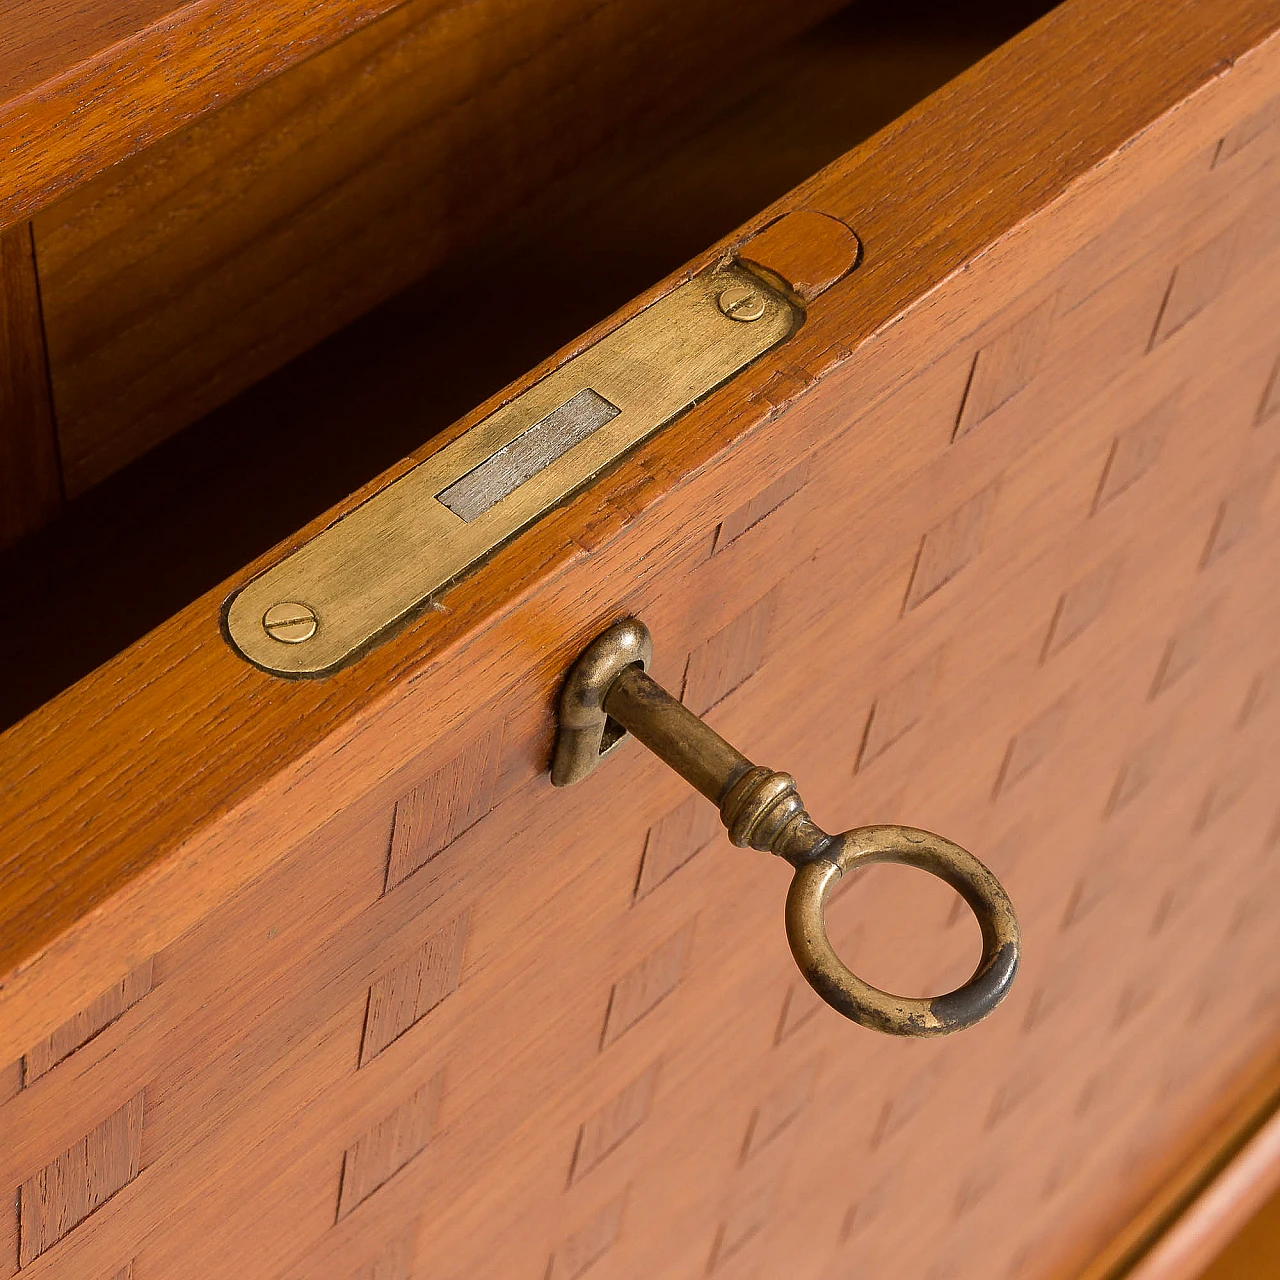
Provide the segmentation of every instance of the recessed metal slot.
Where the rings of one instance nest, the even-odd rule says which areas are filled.
[[[471,522],[622,411],[589,387],[578,393],[436,496],[446,506],[465,521]]]
[[[234,648],[250,662],[276,675],[320,676],[338,669],[502,545],[634,447],[796,330],[804,320],[800,306],[739,265],[707,272],[677,287],[461,434],[242,588],[225,605],[225,630]]]

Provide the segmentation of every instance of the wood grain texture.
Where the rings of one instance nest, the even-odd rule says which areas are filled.
[[[433,934],[419,947],[374,983],[370,989],[359,1061],[363,1067],[456,989],[459,979],[467,933],[468,917],[464,914]]]
[[[501,749],[501,726],[489,729],[419,786],[396,802],[386,887],[392,889],[437,854],[492,809]]]
[[[442,1081],[438,1075],[398,1107],[383,1117],[345,1151],[337,1210],[339,1220],[348,1214],[387,1182],[427,1147],[435,1131]]]
[[[144,1094],[139,1093],[85,1137],[20,1186],[18,1197],[19,1227],[19,1266],[24,1268],[61,1239],[137,1176],[140,1169]]]
[[[733,445],[784,407],[760,395],[774,373],[765,361],[663,436],[663,451],[645,451],[451,592],[450,613],[422,620],[347,675],[321,685],[279,685],[248,671],[228,653],[212,622],[230,584],[185,611],[169,626],[4,737],[5,778],[22,781],[6,803],[6,867],[12,868],[3,933],[5,966],[39,953],[90,906],[104,901],[199,830],[206,834],[186,855],[230,837],[235,823],[208,825],[214,813],[253,823],[238,803],[256,794],[265,803],[275,783],[260,787],[270,759],[281,771],[391,689],[402,669],[421,666],[440,672],[456,667],[479,620],[511,615],[525,596],[506,587],[539,574],[549,588],[564,574],[588,569],[569,529],[608,513],[602,550],[692,467],[730,454]],[[860,227],[870,252],[852,287],[834,286],[788,353],[817,383],[894,317],[1001,233],[1043,207],[1082,174],[1094,174],[1061,215],[1073,227],[1063,249],[1085,244],[1103,214],[1083,211],[1100,187],[1140,185],[1195,159],[1200,136],[1181,133],[1161,114],[1199,88],[1206,115],[1230,127],[1233,94],[1258,94],[1268,53],[1247,54],[1275,28],[1270,8],[1220,9],[1185,38],[1173,36],[1173,19],[1144,8],[1169,39],[1158,58],[1122,36],[1126,22],[1146,29],[1136,10],[1070,4],[945,90],[790,199],[792,208],[822,202]],[[1100,24],[1098,77],[1115,87],[1106,113],[1083,113],[1063,50],[1094,42]],[[948,171],[944,192],[920,182],[912,167],[918,145],[969,159]],[[1148,124],[1152,140],[1136,150],[1132,167],[1095,166]],[[1015,120],[982,107],[1025,86],[1034,105]],[[469,698],[462,690],[438,703],[434,723],[455,724]],[[543,679],[550,681],[581,636],[575,635],[543,655]],[[37,846],[59,849],[55,877],[32,878]],[[110,811],[113,828],[88,839],[79,812]],[[895,193],[894,216],[876,214],[870,190]],[[67,740],[61,730],[69,716],[92,730]],[[994,185],[1009,194],[1003,201],[967,197]],[[150,784],[145,805],[130,780],[145,773]],[[23,915],[33,889],[49,907]],[[184,763],[192,752],[205,763],[194,777]],[[644,481],[618,508],[610,499]],[[78,785],[93,760],[96,785]],[[736,465],[722,473],[726,486],[738,484]],[[462,430],[489,410],[485,404],[456,428]],[[597,557],[591,575],[607,569],[608,556]],[[62,738],[56,764],[46,743]],[[86,989],[65,1014],[94,997]],[[1234,66],[1226,81],[1216,71],[1226,61]]]
[[[660,1063],[655,1062],[627,1085],[603,1107],[583,1122],[574,1151],[570,1172],[570,1182],[576,1182],[587,1174],[645,1122],[651,1109]]]
[[[45,349],[45,332],[30,223],[21,223],[0,232],[0,549],[55,519],[63,506],[62,476]]]
[[[806,0],[801,4],[647,1],[620,3],[517,4],[499,0],[450,7],[436,0],[413,0],[77,191],[36,218],[61,446],[70,494],[78,494],[420,276],[475,246],[490,229],[508,222],[535,194],[637,121],[661,119],[734,63],[800,31],[835,7],[835,0]],[[814,290],[851,266],[857,242],[846,227],[823,217],[831,229]]]
[[[1256,410],[1274,366],[1280,243],[1268,216],[1280,181],[1250,144],[1214,167],[1219,140],[1272,96],[1277,47],[1240,45],[1227,72],[1201,14],[1170,42],[1170,65],[1143,81],[1162,13],[1132,7],[1125,38],[1088,43],[1154,95],[1101,156],[1095,94],[1066,137],[1071,164],[1044,188],[1045,134],[1016,162],[984,130],[1057,126],[1055,50],[1115,20],[1115,8],[1073,2],[909,121],[803,191],[864,231],[865,265],[816,301],[803,331],[445,597],[448,613],[428,615],[333,682],[280,684],[232,663],[213,627],[219,594],[5,736],[3,1041],[14,1059],[100,995],[105,978],[156,954],[154,992],[3,1106],[0,1187],[18,1188],[145,1085],[147,1170],[30,1265],[37,1280],[112,1274],[124,1256],[151,1273],[300,1280],[353,1274],[420,1216],[411,1273],[502,1280],[513,1275],[784,1275],[813,1280],[861,1270],[916,1279],[1076,1276],[1200,1148],[1277,1051],[1274,854],[1280,834],[1273,790],[1244,766],[1280,750],[1270,673],[1275,669],[1277,497],[1268,489],[1249,532],[1207,564],[1203,552],[1226,498],[1276,458],[1280,439]],[[637,865],[648,833],[687,799],[679,781],[642,750],[624,750],[576,791],[552,791],[544,779],[555,695],[568,660],[605,622],[635,611],[653,627],[664,681],[773,589],[775,621],[754,670],[708,713],[718,731],[799,776],[814,814],[833,825],[896,819],[943,829],[980,853],[1010,887],[1033,945],[1008,1006],[967,1035],[926,1046],[861,1035],[820,1007],[807,1011],[780,931],[787,867],[714,840],[636,901]],[[868,979],[903,990],[945,987],[966,973],[976,945],[946,891],[870,875],[851,881],[828,911],[835,945]],[[502,725],[490,808],[388,892],[385,872],[396,804]],[[470,922],[457,987],[360,1067],[370,988],[465,911]],[[1053,329],[1031,382],[952,441],[974,355],[1046,298],[1058,298]],[[1148,351],[1173,265],[1230,225],[1241,227],[1229,277],[1201,311]],[[878,223],[871,181],[955,136],[984,151],[928,212],[901,201]],[[571,1186],[565,1176],[582,1129],[659,1058],[663,1064],[646,1119]],[[924,538],[988,490],[981,543],[959,570],[903,611]],[[1115,439],[1165,400],[1185,380],[1154,463],[1100,510],[1094,503]],[[872,705],[943,651],[936,684],[911,727],[857,768]],[[1114,561],[1117,577],[1087,627],[1047,654],[1045,640],[1066,593]],[[797,465],[811,459],[808,483],[713,553],[716,527]],[[881,260],[901,219],[928,246],[916,217],[938,219],[948,247]],[[1118,776],[1159,736],[1142,786],[1112,806]],[[743,1161],[745,1136],[766,1108],[790,1119]],[[1180,66],[1201,89],[1170,114],[1163,84]],[[1026,112],[1007,113],[1008,72],[1031,65]],[[435,1088],[439,1120],[383,1125]],[[804,1107],[787,1087],[819,1060]],[[1066,699],[1055,733],[1031,730]],[[1243,43],[1258,12],[1235,10]],[[427,1151],[396,1163],[427,1130]]]
[[[152,984],[152,964],[148,961],[102,993],[89,1006],[62,1025],[24,1055],[22,1062],[23,1085],[29,1085],[84,1045],[150,992]]]
[[[745,259],[765,267],[788,283],[803,300],[811,301],[852,270],[859,256],[860,249],[856,235],[848,226],[834,218],[812,211],[795,211],[787,214],[763,229],[754,238]]]
[[[710,844],[721,832],[718,815],[699,802],[697,796],[685,800],[672,811],[662,816],[647,832],[635,894],[636,901],[644,898]]]

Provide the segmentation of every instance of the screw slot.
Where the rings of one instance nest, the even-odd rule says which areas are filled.
[[[283,602],[274,605],[263,614],[262,625],[267,635],[280,642],[290,644],[302,643],[311,638],[317,631],[318,623],[315,612],[307,605],[296,602]]]
[[[718,298],[718,305],[723,314],[736,321],[743,322],[750,322],[760,319],[766,310],[766,300],[761,292],[748,286],[734,285],[721,292]]]

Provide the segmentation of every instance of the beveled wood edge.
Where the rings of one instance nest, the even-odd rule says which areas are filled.
[[[1061,196],[1106,189],[1109,157],[1143,144],[1156,148],[1189,95],[1264,81],[1280,24],[1280,0],[1215,12],[1216,23],[1174,21],[1186,7],[1177,1],[1070,0],[1046,18],[548,361],[399,465],[0,737],[0,774],[9,792],[0,832],[0,1057],[22,1052],[36,1031],[64,1019],[92,995],[104,966],[135,963],[188,927],[212,903],[286,854],[268,821],[273,803],[295,806],[294,848],[324,817],[298,804],[296,787],[323,790],[325,760],[377,722],[380,739],[394,736],[408,699],[430,684],[440,706],[433,734],[449,732],[472,712],[453,689],[460,669],[497,696],[492,674],[506,660],[529,697],[551,697],[568,656],[602,620],[564,617],[554,636],[532,636],[516,617],[522,605],[599,557],[642,515],[662,532],[664,498],[728,463],[734,445],[786,413],[761,393],[776,371],[799,372],[810,389],[915,308],[935,308],[932,291],[998,245],[1009,246],[1030,217],[1062,208]],[[699,406],[640,453],[505,550],[450,594],[451,612],[407,629],[342,676],[303,685],[272,680],[237,663],[208,623],[228,591],[665,290],[716,259],[783,212],[803,207],[840,217],[867,235],[872,257],[858,272],[826,294],[795,341]],[[1072,102],[1054,68],[1102,22],[1128,25],[1129,40],[1106,43],[1102,71],[1130,94],[1105,113]],[[954,170],[936,166],[918,178],[920,146],[942,155],[963,140],[969,147]],[[590,550],[576,538],[603,514],[609,528]],[[1010,87],[1034,88],[1024,112],[1005,111]],[[210,751],[209,723],[226,741],[238,731],[237,750]],[[1063,138],[1054,164],[1045,164],[1044,133]],[[963,312],[945,303],[942,321],[965,333]],[[1026,263],[1011,287],[1029,287],[1035,271]],[[178,796],[168,807],[133,797]],[[1168,59],[1153,58],[1153,40],[1163,40]],[[1226,127],[1231,105],[1212,98]]]
[[[1082,1270],[1071,1273],[1075,1280],[1194,1280],[1280,1186],[1280,1058],[1274,1048],[1267,1052],[1263,1066],[1244,1079],[1226,1110],[1175,1171],[1104,1250],[1097,1254]]]

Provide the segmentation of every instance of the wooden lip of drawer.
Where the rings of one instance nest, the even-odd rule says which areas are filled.
[[[785,211],[810,209],[854,225],[866,244],[866,262],[850,281],[826,291],[792,345],[755,365],[594,486],[498,554],[449,596],[446,612],[430,615],[326,685],[284,687],[237,661],[217,633],[217,609],[229,591],[266,565],[262,558],[0,738],[0,764],[10,787],[0,825],[7,890],[0,922],[0,971],[7,973],[5,1042],[18,1055],[50,1028],[97,993],[78,949],[93,911],[106,905],[115,924],[93,923],[114,957],[162,946],[190,923],[198,904],[176,902],[172,916],[130,920],[131,903],[167,882],[180,900],[183,878],[209,875],[211,891],[223,891],[255,875],[280,849],[272,813],[291,787],[307,779],[305,803],[293,802],[299,837],[380,767],[369,757],[336,791],[314,794],[318,751],[357,741],[368,723],[392,726],[431,688],[436,732],[457,723],[480,686],[489,699],[495,669],[547,704],[568,659],[602,620],[594,594],[636,550],[636,528],[655,544],[686,535],[688,493],[736,506],[748,483],[730,447],[753,436],[775,451],[751,479],[765,484],[837,424],[812,425],[802,439],[776,422],[865,342],[923,303],[938,285],[1075,185],[1085,198],[1108,178],[1105,161],[1139,133],[1147,164],[1177,168],[1202,143],[1179,136],[1167,111],[1190,93],[1219,94],[1205,109],[1229,123],[1236,97],[1260,96],[1273,48],[1260,49],[1280,15],[1226,6],[1198,25],[1174,22],[1178,4],[1126,3],[1111,20],[1146,38],[1140,56],[1119,37],[1096,49],[1099,75],[1119,88],[1084,119],[1075,112],[1080,90],[1058,73],[1062,49],[1089,48],[1096,7],[1087,0],[1071,1],[756,219],[519,380],[526,387],[690,273],[714,263]],[[286,548],[311,535],[422,458],[424,449],[297,534]],[[58,997],[39,1011],[22,1003],[38,982]],[[460,433],[502,402],[508,390],[479,407],[452,430]],[[1228,76],[1219,71],[1225,49],[1236,64]],[[938,324],[964,324],[960,315],[939,315]],[[519,613],[537,594],[539,609]]]

